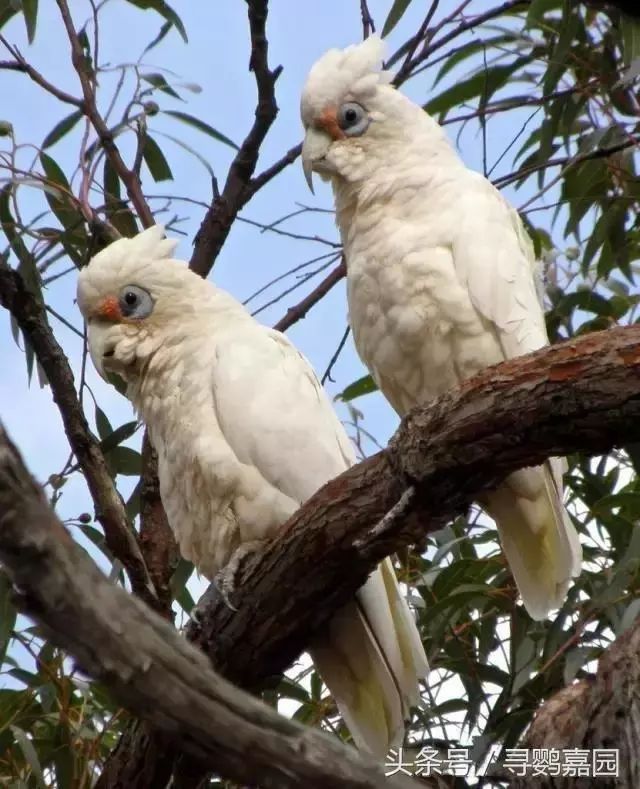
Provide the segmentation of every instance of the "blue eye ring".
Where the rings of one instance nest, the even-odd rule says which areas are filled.
[[[138,286],[131,284],[123,287],[120,292],[118,300],[121,313],[124,317],[132,319],[143,319],[149,316],[153,310],[154,306],[153,300],[148,291]]]
[[[348,136],[360,136],[366,131],[369,125],[370,119],[365,108],[356,102],[346,102],[339,107],[337,114],[337,122],[340,129]]]

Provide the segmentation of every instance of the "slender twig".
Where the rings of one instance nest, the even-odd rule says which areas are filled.
[[[46,307],[47,312],[48,312],[59,321],[68,329],[79,337],[84,340],[84,334],[80,331],[63,316],[48,305]],[[75,266],[74,268],[69,270],[75,270]]]
[[[309,241],[322,244],[337,249],[341,247],[341,243],[329,240],[317,235],[313,235],[301,234],[290,231],[283,230],[277,227],[277,223],[266,224],[244,217],[237,217],[238,221],[242,222],[261,229],[264,232],[271,232],[277,235],[281,235],[296,240],[300,240]]]
[[[347,326],[344,332],[339,344],[330,361],[321,379],[321,383],[324,384],[328,380],[334,382],[330,375],[333,367],[337,361],[345,345],[350,333],[350,326]]]
[[[369,9],[368,6],[367,0],[360,0],[360,10],[362,22],[363,34],[363,39],[368,38],[376,30],[374,21]]]
[[[402,70],[400,78],[396,75],[393,82],[397,87],[411,77],[416,68],[427,60],[432,54],[445,46],[463,33],[507,12],[517,6],[528,4],[528,0],[509,0],[500,5],[462,22],[453,30],[422,49],[418,55],[411,59]],[[411,45],[412,38],[389,59],[387,66],[391,65],[404,55]],[[460,12],[459,8],[443,22],[453,18]],[[466,1],[461,7],[467,6]]]
[[[154,224],[153,215],[142,192],[140,181],[135,172],[129,169],[125,163],[115,142],[114,136],[98,110],[91,71],[85,60],[83,49],[73,23],[67,0],[56,0],[71,46],[72,62],[81,84],[84,98],[83,111],[91,122],[100,140],[102,145],[116,172],[125,186],[129,199],[136,210],[144,226],[148,227]]]
[[[309,280],[329,267],[341,255],[335,255],[334,257],[313,271],[302,274],[297,282],[263,304],[252,312],[251,315],[255,316],[262,312],[266,309],[281,301],[283,298],[304,285]]]
[[[284,332],[294,324],[305,317],[308,311],[326,295],[333,287],[337,283],[346,276],[346,265],[344,259],[320,284],[297,305],[288,309],[286,314],[274,325],[274,329]]]
[[[640,145],[640,137],[633,137],[624,142],[605,148],[600,148],[588,153],[547,160],[538,164],[534,164],[522,167],[518,170],[512,173],[499,177],[493,181],[494,185],[501,188],[533,173],[553,167],[572,167],[577,165],[586,161],[607,157],[632,147]]]
[[[275,284],[305,268],[316,263],[330,259],[335,259],[335,254],[332,252],[328,252],[297,265],[274,278],[263,285],[241,302],[245,306]]]
[[[268,168],[250,180],[245,192],[245,196],[247,200],[267,183],[280,173],[284,169],[291,164],[300,156],[302,148],[302,144],[300,143],[287,151],[280,159]]]
[[[39,85],[46,91],[62,102],[72,105],[82,110],[84,109],[84,104],[82,100],[63,91],[51,83],[39,72],[28,63],[20,54],[17,49],[13,48],[1,34],[0,41],[11,53],[17,59],[14,61],[0,61],[0,70],[11,70],[21,72],[27,74],[33,82]]]
[[[405,71],[407,74],[416,49],[421,41],[423,41],[428,34],[428,27],[439,5],[439,0],[432,0],[430,7],[420,27],[415,35],[407,42],[408,48],[404,61],[395,78],[399,80],[398,85],[405,80]]]

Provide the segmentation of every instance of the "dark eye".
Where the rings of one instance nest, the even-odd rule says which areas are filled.
[[[337,119],[339,127],[349,136],[358,136],[364,133],[368,127],[369,123],[369,118],[366,111],[360,104],[353,102],[347,102],[340,107],[337,114]]]
[[[135,285],[127,285],[121,291],[119,297],[119,305],[123,316],[130,318],[141,319],[145,318],[153,311],[154,304],[149,292]]]

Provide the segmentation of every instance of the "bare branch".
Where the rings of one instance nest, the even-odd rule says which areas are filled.
[[[305,317],[308,311],[328,293],[331,288],[346,276],[346,265],[343,258],[341,263],[334,269],[330,273],[320,284],[297,305],[288,309],[286,314],[274,325],[274,329],[284,332],[294,324]]]
[[[374,21],[368,6],[367,0],[360,0],[360,9],[363,31],[363,39],[368,38],[376,30]]]
[[[281,160],[252,184],[251,180],[256,166],[261,145],[276,117],[278,109],[275,97],[275,84],[282,67],[270,70],[268,64],[268,44],[266,36],[266,25],[268,10],[268,0],[247,0],[251,43],[250,69],[254,74],[257,86],[258,97],[254,123],[231,164],[222,193],[215,197],[203,220],[194,240],[194,251],[189,265],[192,269],[203,277],[209,273],[226,239],[237,214],[255,192],[295,158],[298,154],[297,149],[293,149]]]
[[[350,333],[350,326],[347,326],[339,343],[337,348],[332,357],[321,379],[322,386],[328,380],[333,381],[331,374],[333,367],[337,361],[342,351]]]
[[[600,148],[587,153],[547,160],[538,164],[526,165],[512,173],[496,178],[493,182],[496,187],[502,188],[514,182],[535,172],[553,167],[563,167],[565,173],[569,168],[587,161],[607,157],[636,146],[640,146],[640,135],[612,146]]]
[[[125,186],[128,196],[136,210],[144,227],[148,227],[154,224],[153,215],[142,192],[140,181],[137,174],[126,165],[115,142],[114,136],[98,110],[91,70],[86,61],[81,43],[76,32],[68,5],[67,0],[56,0],[71,46],[72,62],[80,81],[84,97],[83,110],[91,122],[112,165]]]
[[[64,352],[56,340],[48,323],[44,305],[27,289],[21,275],[0,259],[0,302],[13,316],[34,350],[38,362],[46,374],[62,418],[67,438],[85,477],[96,508],[96,516],[103,529],[108,548],[127,570],[134,591],[151,606],[157,605],[157,598],[134,532],[129,523],[123,502],[114,485],[98,442],[90,431],[75,389],[73,374]]]
[[[482,24],[507,12],[517,6],[528,4],[528,0],[506,0],[508,1],[483,13],[461,22],[455,29],[433,42],[423,47],[419,53],[404,64],[400,71],[393,80],[394,85],[399,86],[413,75],[417,67],[429,59],[432,54],[445,46],[462,34]],[[399,58],[404,56],[416,43],[413,37],[388,59],[387,67],[392,66]],[[460,12],[459,8],[446,19],[451,20]],[[462,8],[468,3],[462,3]],[[426,36],[429,36],[429,31],[426,31]],[[441,23],[437,29],[441,29]]]
[[[302,145],[301,143],[292,148],[280,159],[271,166],[258,175],[251,179],[245,191],[246,203],[250,197],[292,163],[301,155]]]
[[[82,100],[71,95],[61,90],[47,80],[45,77],[22,58],[18,51],[10,46],[3,36],[0,36],[0,40],[12,53],[16,57],[16,61],[0,61],[0,70],[11,70],[21,72],[27,74],[33,82],[39,85],[46,91],[62,102],[73,105],[80,109],[84,109],[84,104]]]

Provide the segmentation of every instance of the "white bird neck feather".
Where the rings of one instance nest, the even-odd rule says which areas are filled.
[[[407,98],[388,86],[378,88],[378,96],[372,112],[372,125],[380,124],[375,131],[375,140],[368,141],[363,138],[360,150],[336,152],[333,162],[336,171],[330,177],[335,199],[336,219],[344,244],[348,243],[348,229],[352,228],[355,215],[362,219],[369,213],[378,217],[381,210],[408,216],[412,209],[411,197],[418,192],[422,194],[434,193],[456,181],[466,169],[462,161],[439,124]],[[424,213],[425,205],[422,200],[418,212]],[[385,107],[384,112],[376,108]]]

